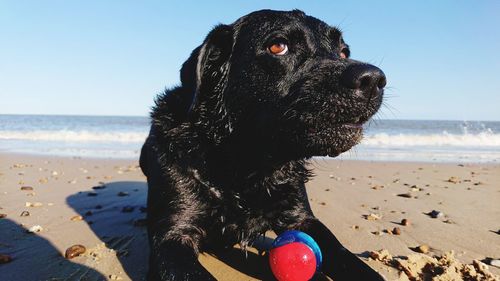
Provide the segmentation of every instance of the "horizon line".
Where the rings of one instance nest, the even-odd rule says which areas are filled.
[[[0,113],[0,116],[48,116],[71,117],[121,117],[144,118],[150,118],[150,115],[102,115],[98,114],[94,115],[82,114],[57,114],[59,113],[51,114],[29,113]],[[391,120],[406,121],[450,121],[473,122],[500,122],[500,120],[489,120],[467,119],[429,119],[407,118],[379,118],[375,119],[371,119],[367,122],[373,121],[386,120],[393,121]]]

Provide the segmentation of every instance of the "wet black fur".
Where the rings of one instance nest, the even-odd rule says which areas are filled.
[[[379,275],[343,247],[329,230],[315,218],[310,209],[304,187],[311,175],[305,166],[307,159],[317,155],[335,156],[354,146],[361,139],[361,129],[347,127],[342,124],[365,122],[378,110],[382,97],[367,99],[340,85],[339,76],[348,65],[361,63],[348,59],[340,59],[340,52],[349,53],[339,30],[299,11],[285,12],[263,10],[244,16],[231,25],[218,25],[210,32],[200,47],[196,48],[181,68],[181,85],[159,95],[153,108],[151,133],[143,147],[140,164],[148,180],[148,229],[151,252],[148,280],[212,280],[213,278],[197,261],[198,252],[216,251],[239,243],[244,247],[266,231],[273,230],[279,233],[287,229],[299,229],[313,236],[322,249],[324,258],[323,272],[337,280],[383,280]],[[290,52],[284,56],[276,56],[269,53],[267,47],[278,41],[286,41]]]

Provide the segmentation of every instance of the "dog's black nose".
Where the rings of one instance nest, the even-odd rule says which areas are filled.
[[[386,77],[382,70],[372,65],[366,64],[354,64],[347,67],[341,75],[341,80],[342,85],[348,88],[361,91],[363,95],[369,99],[378,95],[382,89],[386,86]]]

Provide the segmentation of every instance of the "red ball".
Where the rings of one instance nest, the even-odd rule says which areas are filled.
[[[316,270],[316,258],[314,252],[305,244],[298,242],[293,242],[270,250],[269,260],[271,269],[276,278],[280,281],[303,281],[310,280],[313,276]]]

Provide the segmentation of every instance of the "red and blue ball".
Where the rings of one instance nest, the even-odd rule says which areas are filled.
[[[292,230],[283,233],[276,238],[273,243],[269,255],[269,260],[271,269],[275,277],[280,281],[303,281],[310,280],[316,272],[321,267],[322,257],[320,249],[318,245],[311,236],[303,232]]]

